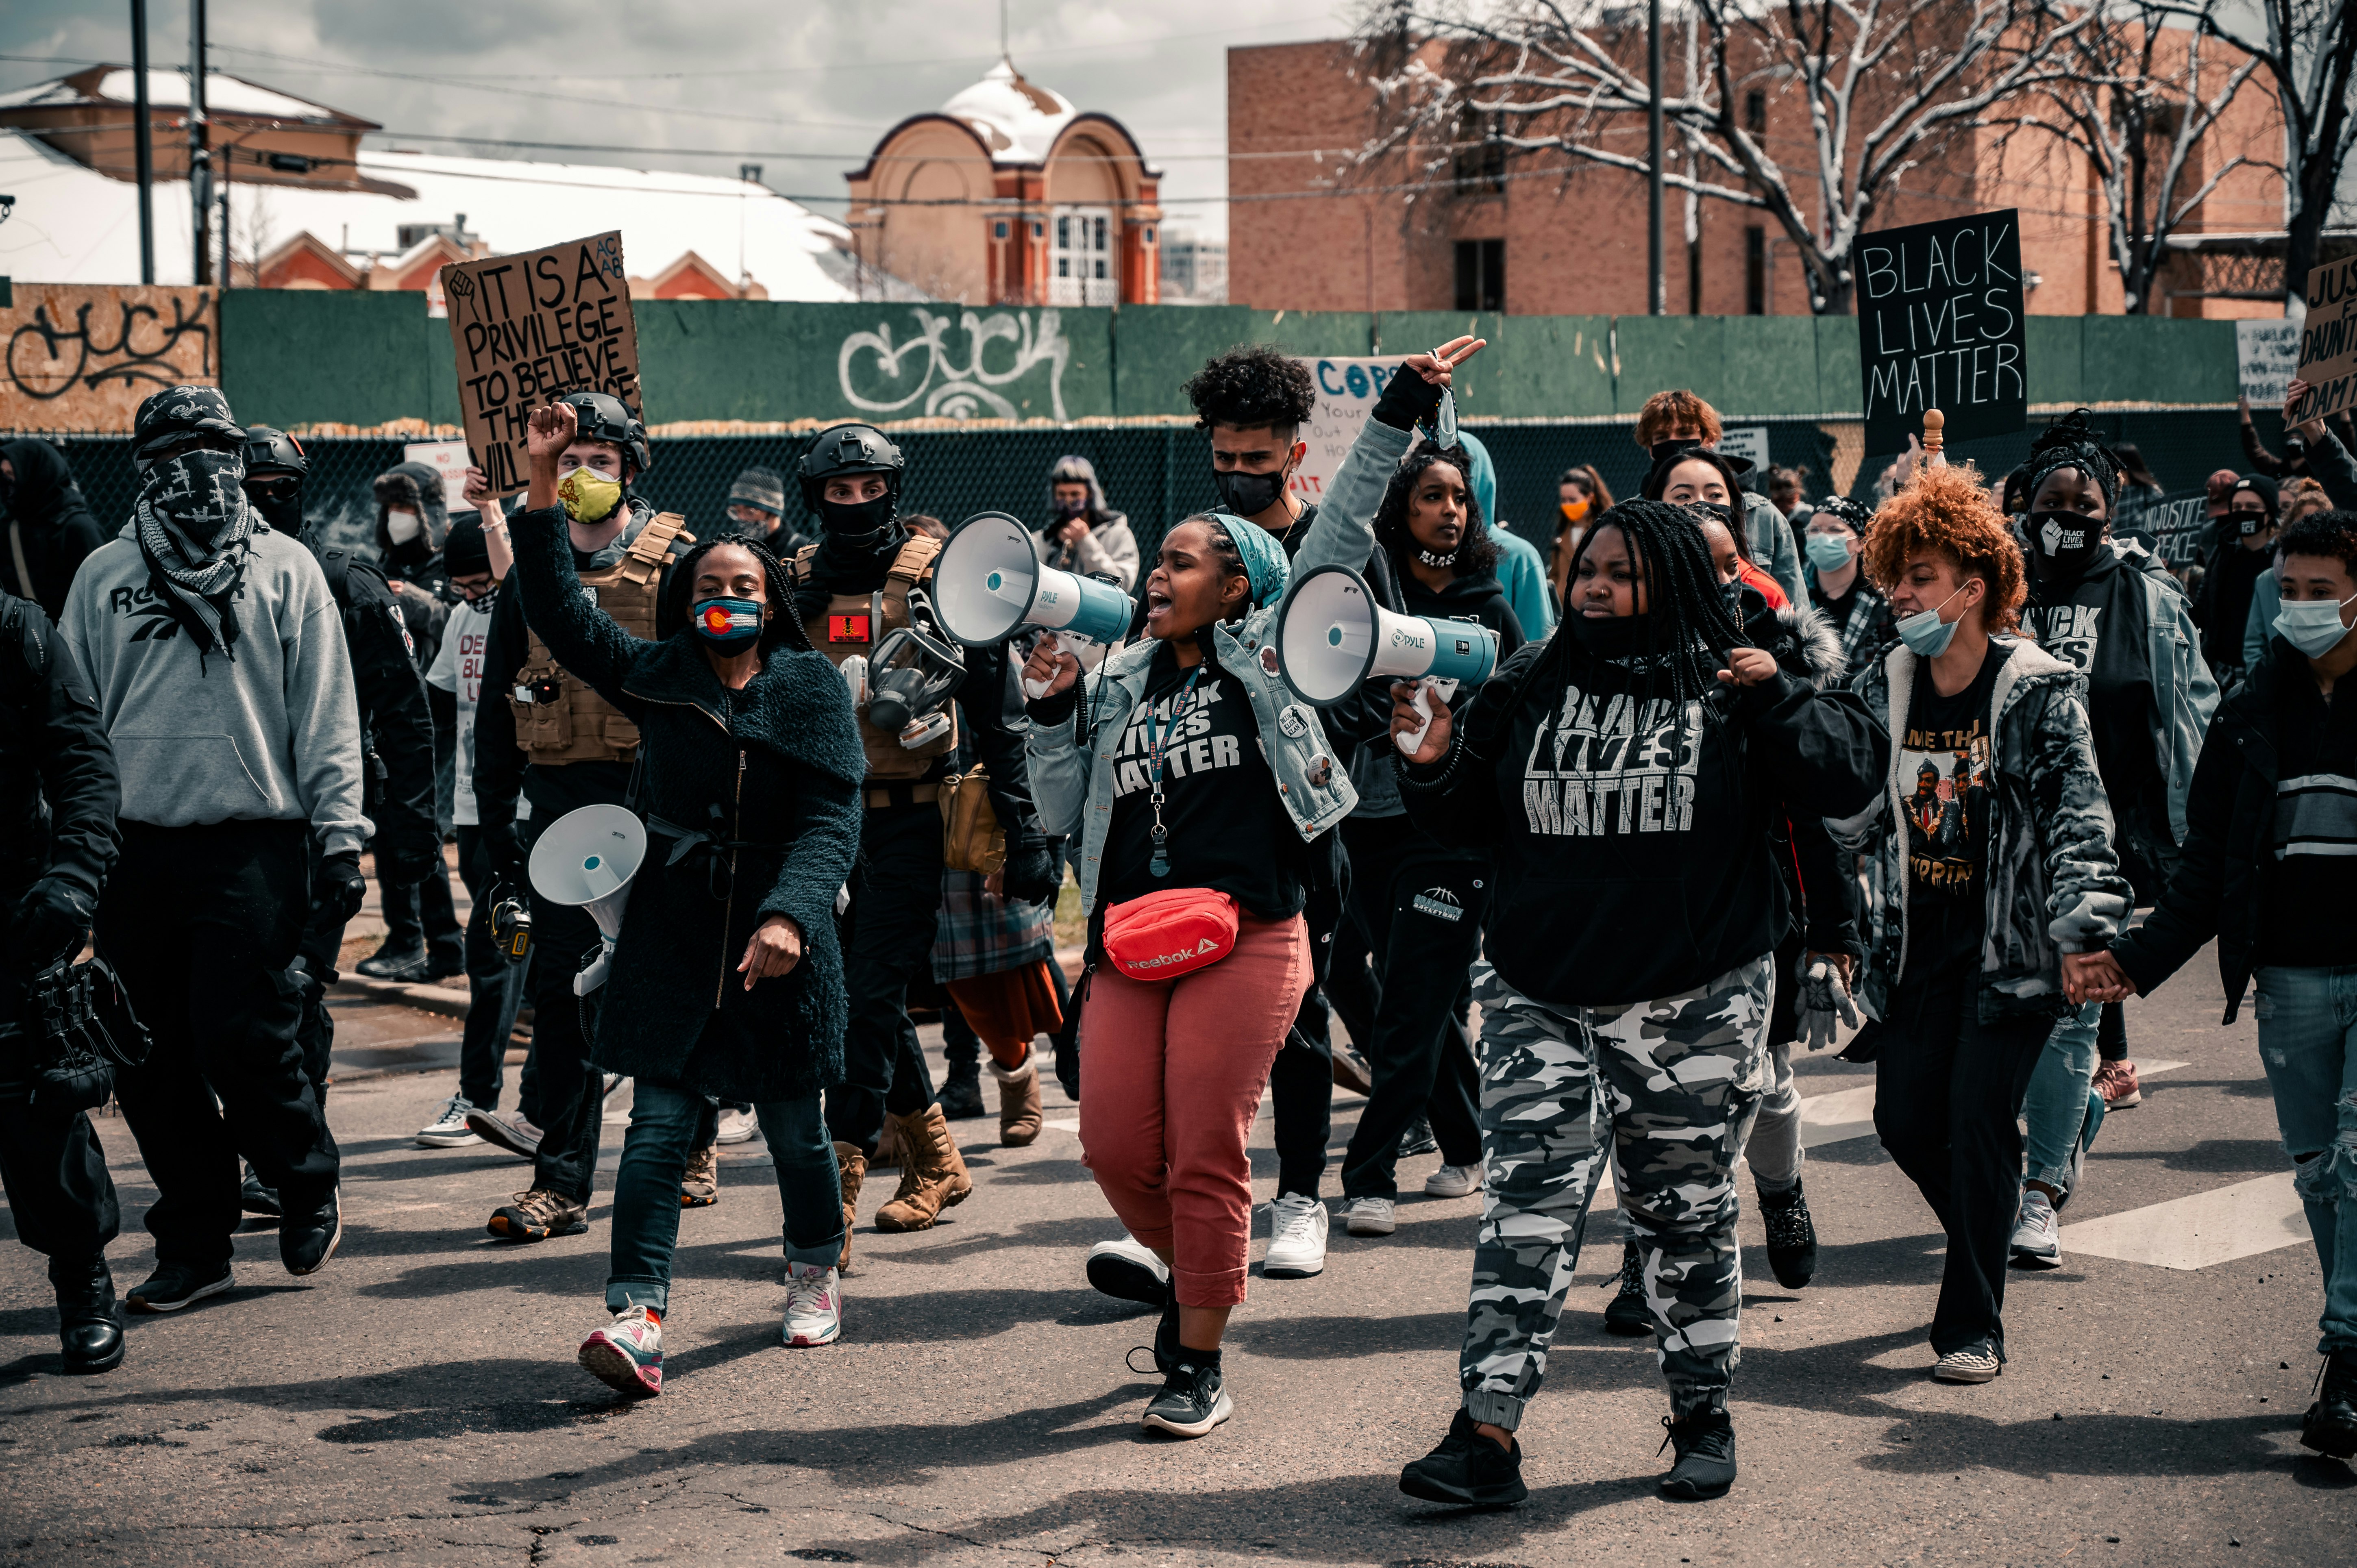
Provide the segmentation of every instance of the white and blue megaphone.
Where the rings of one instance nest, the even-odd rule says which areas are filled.
[[[1280,610],[1274,640],[1286,685],[1306,701],[1323,707],[1345,700],[1370,679],[1389,676],[1419,683],[1414,704],[1426,721],[1415,731],[1394,736],[1402,751],[1410,754],[1421,746],[1431,719],[1430,694],[1437,690],[1443,702],[1452,699],[1460,683],[1480,684],[1496,669],[1499,642],[1497,632],[1471,620],[1433,619],[1392,612],[1376,602],[1361,575],[1340,564],[1318,567],[1296,578]]]
[[[620,807],[602,804],[580,808],[556,820],[539,837],[530,855],[529,875],[533,889],[554,904],[584,908],[598,927],[603,946],[598,957],[573,979],[576,995],[584,997],[607,981],[632,878],[646,860],[646,833],[637,816]]]
[[[942,628],[956,641],[970,646],[997,645],[1028,627],[1057,631],[1067,647],[1076,638],[1106,644],[1126,636],[1135,610],[1133,598],[1115,585],[1045,566],[1037,557],[1031,532],[1022,521],[1004,512],[985,511],[969,518],[952,532],[936,560],[932,574],[932,600]]]

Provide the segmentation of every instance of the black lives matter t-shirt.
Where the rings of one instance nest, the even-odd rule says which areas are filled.
[[[1901,827],[1907,837],[1909,866],[1907,977],[1910,981],[1976,956],[1984,934],[1988,822],[1991,809],[1993,716],[1990,711],[1996,678],[2010,650],[1993,641],[1973,682],[1953,696],[1942,696],[1933,685],[1930,660],[1919,661],[1900,744]]]
[[[1171,887],[1206,887],[1227,893],[1254,918],[1286,918],[1303,909],[1306,895],[1299,836],[1281,805],[1244,686],[1208,654],[1192,686],[1168,642],[1157,645],[1144,697],[1132,711],[1114,755],[1114,799],[1096,909]],[[1165,742],[1162,821],[1167,828],[1168,875],[1151,875],[1154,814],[1148,736],[1158,727]]]

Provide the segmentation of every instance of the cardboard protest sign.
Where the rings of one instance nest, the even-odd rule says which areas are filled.
[[[0,429],[128,432],[139,403],[157,392],[178,385],[218,386],[220,376],[218,302],[213,289],[163,285],[87,285],[16,282],[10,305],[0,308],[0,332],[5,335],[5,373],[0,373]]]
[[[2309,274],[2306,292],[2307,313],[2301,330],[2298,374],[2310,388],[2295,415],[2301,422],[2349,410],[2357,389],[2357,255],[2313,268]]]
[[[1909,435],[1921,434],[1923,412],[1936,407],[1945,415],[1945,437],[1951,443],[2023,430],[2027,423],[2026,316],[2017,212],[2009,209],[1873,232],[1857,241],[1857,298],[1867,454],[1904,452]]]
[[[2239,391],[2255,407],[2280,408],[2296,369],[2301,335],[2299,325],[2287,319],[2239,319],[2235,323]]]
[[[1338,472],[1387,381],[1402,362],[1397,356],[1384,357],[1303,357],[1298,361],[1308,369],[1318,392],[1309,424],[1299,434],[1308,449],[1290,481],[1289,489],[1299,500],[1318,505],[1325,499],[1323,487]]]
[[[439,274],[447,304],[466,439],[493,493],[503,497],[522,491],[526,485],[526,431],[530,412],[574,391],[609,392],[642,419],[635,328],[619,231],[530,252],[450,263]]]

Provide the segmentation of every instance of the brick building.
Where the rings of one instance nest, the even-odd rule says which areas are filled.
[[[1369,166],[1347,169],[1341,160],[1381,129],[1367,59],[1349,42],[1336,40],[1229,49],[1230,301],[1270,309],[1502,310],[1519,314],[1643,314],[1647,308],[1647,190],[1642,176],[1540,153],[1484,145],[1483,126],[1460,123],[1448,141],[1413,141]],[[2123,291],[2104,238],[2103,198],[2077,153],[2018,144],[2005,149],[1985,132],[1965,149],[1915,172],[1870,222],[1877,229],[2007,207],[2019,208],[2031,311],[2057,315],[2121,311]],[[1678,315],[1808,314],[1806,267],[1775,222],[1760,210],[1706,199],[1692,209],[1674,187],[1665,192],[1663,226],[1668,310]],[[2282,188],[2274,174],[2249,166],[2228,172],[2194,214],[2150,305],[2155,315],[2279,316]],[[1813,144],[1804,104],[1788,94],[1747,91],[1745,126],[1777,153],[1805,209],[1814,193]],[[2203,153],[2219,160],[2281,146],[2279,108],[2255,83],[2239,93]],[[1603,128],[1602,141],[1641,159],[1647,147],[1644,117],[1636,113]],[[2270,230],[2277,260],[2271,278],[2263,264]],[[2180,188],[2190,193],[2204,182],[2198,166]],[[1621,43],[1643,46],[1641,24]]]

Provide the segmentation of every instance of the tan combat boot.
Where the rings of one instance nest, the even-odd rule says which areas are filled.
[[[904,1164],[896,1119],[887,1114],[877,1142],[876,1153],[866,1160],[866,1169],[880,1170],[898,1167]]]
[[[888,1118],[888,1126],[897,1128],[904,1163],[896,1197],[880,1208],[875,1219],[877,1229],[892,1231],[916,1231],[931,1227],[942,1208],[960,1203],[972,1191],[973,1183],[938,1104],[922,1112]]]
[[[1003,1068],[994,1059],[989,1062],[989,1069],[998,1084],[1000,1138],[1003,1147],[1027,1146],[1038,1139],[1043,1128],[1043,1112],[1036,1053],[1028,1053],[1021,1065],[1013,1069]]]
[[[852,1233],[856,1221],[857,1207],[866,1168],[866,1158],[856,1145],[837,1141],[833,1146],[837,1158],[844,1221],[844,1246],[836,1269],[843,1274],[851,1273]]]

